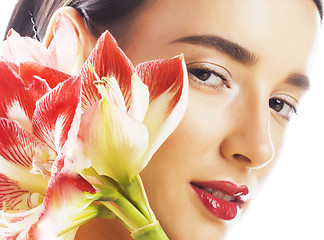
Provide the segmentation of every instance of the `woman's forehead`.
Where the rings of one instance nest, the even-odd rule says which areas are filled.
[[[176,1],[168,0],[159,1],[145,9],[139,21],[138,28],[142,28],[141,32],[146,34],[146,38],[163,43],[170,42],[183,37],[203,35],[215,35],[232,41],[244,47],[254,54],[259,59],[268,61],[273,61],[277,58],[277,54],[282,56],[277,62],[279,65],[283,63],[291,62],[291,58],[300,62],[295,68],[300,68],[304,64],[303,60],[307,60],[312,49],[316,38],[316,34],[319,30],[320,23],[318,11],[313,1],[307,0],[222,0],[208,0],[196,1],[180,0]]]

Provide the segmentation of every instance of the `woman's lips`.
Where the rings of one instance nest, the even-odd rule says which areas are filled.
[[[243,185],[238,187],[234,183],[227,181],[211,181],[209,182],[191,182],[191,186],[202,203],[210,213],[218,218],[225,220],[230,220],[234,219],[237,215],[238,211],[241,207],[241,206],[245,201],[248,195],[249,191],[247,186]]]

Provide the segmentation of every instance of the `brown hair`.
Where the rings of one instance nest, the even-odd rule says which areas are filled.
[[[36,28],[37,28],[37,35],[41,41],[42,40],[46,32],[47,27],[51,17],[58,8],[65,6],[70,6],[76,9],[80,13],[88,27],[94,35],[98,36],[107,29],[113,32],[114,28],[117,29],[116,25],[120,25],[125,21],[131,21],[132,17],[140,7],[144,5],[144,2],[148,2],[148,0],[78,0],[69,1],[65,0],[19,0],[14,9],[6,30],[6,34],[12,28],[23,36],[34,36]],[[126,29],[124,25],[122,29]]]
[[[125,24],[130,21],[138,9],[145,4],[149,0],[69,0],[19,0],[16,5],[13,12],[6,31],[6,35],[10,28],[13,28],[23,36],[34,36],[36,28],[37,26],[37,35],[41,41],[44,36],[51,17],[56,10],[64,5],[73,7],[82,15],[88,27],[94,35],[98,36],[108,28],[118,39],[119,34],[118,32],[119,26],[123,26],[123,29],[131,24]],[[313,0],[317,7],[318,8],[321,19],[323,18],[323,7],[322,0]]]

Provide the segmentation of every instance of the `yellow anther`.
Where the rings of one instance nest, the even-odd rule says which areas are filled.
[[[102,77],[100,80],[100,78],[96,72],[93,65],[92,64],[88,64],[90,70],[95,76],[96,80],[92,82],[94,83],[92,84],[99,85],[103,85],[107,86],[107,85],[109,86],[110,85],[110,81],[108,77]]]
[[[96,85],[100,84],[104,84],[106,83],[102,81],[104,80],[100,79],[100,78],[96,72],[93,65],[92,64],[88,64],[88,65],[90,72],[94,74],[96,79],[97,80],[92,82]]]
[[[7,211],[7,205],[5,201],[1,204],[4,205],[2,207],[2,211],[5,212]]]

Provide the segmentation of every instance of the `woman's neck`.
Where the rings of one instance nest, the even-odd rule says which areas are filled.
[[[94,239],[99,240],[132,240],[132,239],[128,230],[124,227],[116,220],[111,220],[101,219],[97,218],[92,220],[85,224],[81,226],[77,232],[75,240],[90,240]]]

